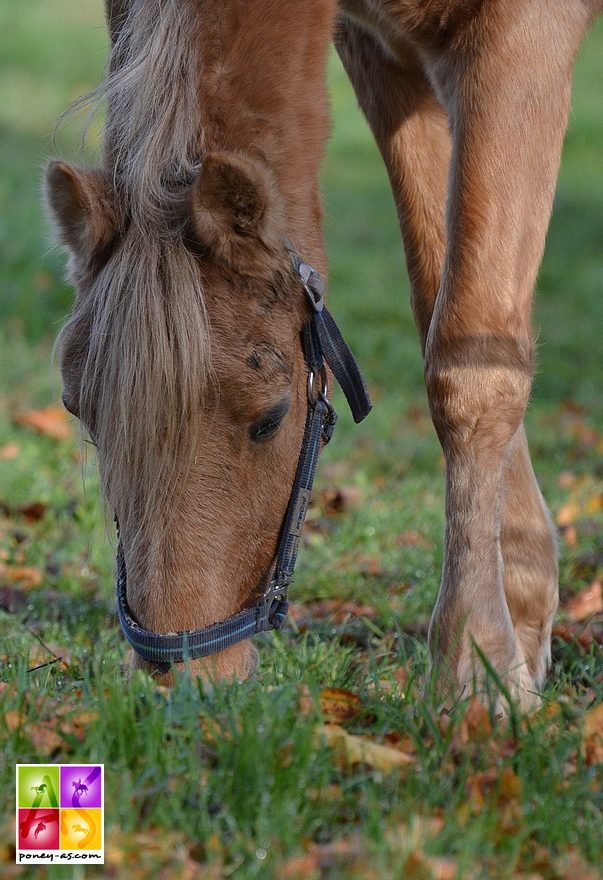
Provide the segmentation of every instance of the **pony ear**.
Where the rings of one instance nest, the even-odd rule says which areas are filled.
[[[109,188],[104,174],[99,171],[80,169],[59,161],[54,161],[49,164],[46,170],[46,197],[49,208],[58,230],[58,239],[78,257],[90,258],[96,251],[108,244],[114,236],[117,224],[114,209],[110,199]]]
[[[253,158],[232,153],[211,153],[205,157],[198,175],[192,186],[191,203],[193,228],[201,243],[207,246],[217,258],[244,272],[252,274],[268,268],[268,264],[279,248],[285,233],[284,206],[274,175],[266,165]]]

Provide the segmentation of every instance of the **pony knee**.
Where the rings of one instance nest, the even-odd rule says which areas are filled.
[[[446,456],[451,457],[471,451],[478,455],[488,453],[500,460],[520,425],[526,408],[530,392],[532,371],[530,354],[519,357],[515,346],[513,358],[492,358],[492,352],[487,350],[441,352],[432,348],[425,360],[425,381],[433,422]]]

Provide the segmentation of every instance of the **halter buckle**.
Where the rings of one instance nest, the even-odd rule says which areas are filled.
[[[315,268],[306,263],[300,263],[296,269],[302,281],[309,302],[314,312],[318,313],[323,310],[324,304],[325,281]]]
[[[307,384],[308,402],[313,408],[319,398],[327,401],[328,389],[327,373],[324,364],[320,368],[318,375],[314,370],[309,370]],[[321,384],[321,388],[315,390],[314,384],[317,377],[317,374],[320,379]]]

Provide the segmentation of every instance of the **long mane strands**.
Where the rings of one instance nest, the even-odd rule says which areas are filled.
[[[108,77],[98,91],[108,107],[104,139],[108,162],[114,169],[115,182],[128,201],[128,207],[138,222],[161,221],[167,185],[190,178],[195,172],[201,151],[201,129],[195,123],[199,116],[199,83],[201,68],[198,31],[201,16],[198,4],[192,0],[131,0],[111,53]]]
[[[73,327],[91,327],[81,386],[80,412],[84,421],[93,427],[94,440],[99,448],[103,492],[110,506],[120,512],[132,539],[153,521],[156,529],[169,518],[170,501],[194,459],[196,421],[209,377],[209,338],[199,266],[184,245],[172,210],[175,190],[194,173],[199,141],[197,21],[193,21],[195,4],[188,0],[132,0],[110,58],[110,73],[96,94],[108,104],[105,134],[106,167],[112,170],[116,195],[130,219],[111,258],[75,308],[61,335],[64,341]]]

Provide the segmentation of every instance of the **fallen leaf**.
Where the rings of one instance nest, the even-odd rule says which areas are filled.
[[[20,452],[20,448],[17,444],[13,442],[9,442],[0,448],[0,460],[5,461],[10,461],[15,459],[19,456]]]
[[[306,790],[305,795],[308,800],[322,802],[330,801],[335,802],[341,802],[343,795],[341,785],[333,783],[321,788],[310,788]]]
[[[360,697],[347,689],[339,688],[324,688],[319,692],[318,704],[326,722],[341,723],[355,718],[362,712],[363,704]],[[316,703],[307,685],[303,684],[299,689],[299,705],[301,714],[308,715],[315,711]]]
[[[325,724],[316,729],[319,740],[333,750],[338,761],[343,767],[349,768],[359,764],[364,764],[385,773],[414,764],[414,758],[395,748],[381,744],[369,738],[347,733],[345,729],[335,724]]]
[[[431,542],[419,532],[415,530],[408,530],[398,535],[395,540],[395,543],[400,546],[417,546],[426,548],[431,546]]]
[[[47,436],[60,441],[69,440],[72,436],[72,430],[68,414],[62,406],[54,405],[41,410],[32,410],[19,413],[15,415],[14,420],[16,424],[31,428]]]
[[[554,863],[556,874],[559,878],[570,878],[570,880],[600,880],[600,874],[598,868],[594,866],[586,864],[578,853],[574,852],[570,852],[556,859]]]
[[[0,564],[0,581],[11,584],[19,584],[20,589],[26,591],[38,588],[43,584],[43,574],[38,568],[22,566],[12,566]]]
[[[374,618],[377,613],[375,606],[337,599],[326,599],[309,603],[305,605],[292,603],[289,608],[289,613],[299,628],[304,629],[311,625],[314,620],[323,620],[328,619],[337,624],[342,624],[348,617],[363,617]]]
[[[563,538],[568,547],[576,547],[578,540],[578,535],[577,530],[575,526],[566,526],[562,531]]]
[[[418,851],[412,851],[409,855],[404,866],[404,871],[403,876],[409,880],[453,880],[457,875],[457,865],[456,861],[450,858],[428,856]]]
[[[367,874],[367,847],[360,835],[356,833],[348,837],[336,839],[326,843],[309,842],[306,854],[287,859],[276,867],[275,876],[279,880],[318,880],[323,877],[338,876],[338,869],[345,868],[354,872],[354,876],[361,877],[373,878],[373,873]]]
[[[596,764],[603,763],[603,702],[587,712],[584,717],[583,728],[583,753],[587,764],[591,766]]]
[[[585,624],[568,620],[554,624],[552,631],[552,635],[565,642],[572,643],[577,643],[587,652],[593,644],[603,645],[603,621],[599,626],[593,625],[593,620],[589,621]]]
[[[598,493],[590,496],[587,500],[584,507],[584,510],[587,515],[592,515],[597,513],[603,510],[603,493]]]
[[[576,481],[576,477],[574,473],[570,471],[566,470],[560,473],[557,479],[557,484],[560,488],[567,489],[572,487]]]
[[[597,613],[603,612],[603,593],[601,581],[597,579],[588,586],[575,595],[565,604],[564,609],[572,620],[577,621],[581,621]]]
[[[64,745],[63,738],[54,728],[51,724],[30,724],[23,727],[23,734],[29,739],[38,753],[45,757],[49,757]]]
[[[16,511],[23,516],[27,522],[33,523],[41,520],[44,516],[48,509],[48,505],[43,502],[37,501],[21,507]]]
[[[349,690],[341,688],[323,688],[320,692],[320,707],[326,721],[339,724],[357,717],[362,712],[363,706],[361,698]]]
[[[504,803],[517,800],[521,797],[522,791],[522,782],[512,768],[513,767],[507,765],[502,768],[500,775],[500,783],[499,798]]]
[[[484,742],[491,738],[493,731],[488,711],[478,698],[474,697],[471,701],[459,728],[459,732],[461,740],[465,744],[469,742]]]
[[[278,865],[275,871],[275,876],[280,880],[319,880],[320,876],[320,871],[318,855],[314,852],[310,852],[303,855],[290,858]]]
[[[374,556],[366,554],[362,554],[355,559],[355,567],[358,572],[364,575],[372,577],[378,577],[385,574],[383,567],[378,559]]]
[[[580,511],[580,507],[576,501],[570,501],[560,507],[555,518],[557,525],[562,528],[567,527],[572,525],[579,515]]]
[[[52,277],[47,271],[41,270],[35,274],[34,278],[34,282],[35,286],[38,291],[44,292],[50,289],[52,285]]]
[[[335,488],[331,487],[325,488],[318,496],[317,500],[325,515],[330,516],[338,515],[346,511],[351,508],[359,506],[363,499],[363,493],[358,487],[352,486],[340,486]]]
[[[10,732],[12,732],[16,730],[22,726],[25,720],[25,716],[21,713],[15,710],[10,710],[4,714],[4,720],[7,727]]]

